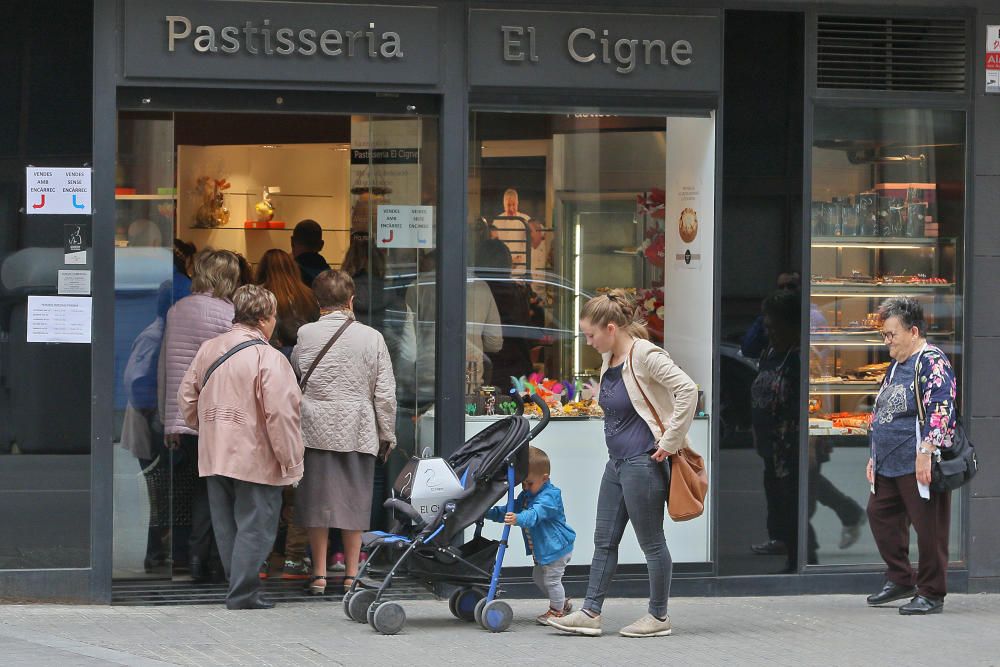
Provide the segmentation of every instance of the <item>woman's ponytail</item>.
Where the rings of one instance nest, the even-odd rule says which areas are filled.
[[[592,298],[582,307],[580,317],[600,327],[605,327],[609,324],[613,323],[628,334],[636,338],[650,339],[643,314],[634,298],[623,289],[617,288]]]

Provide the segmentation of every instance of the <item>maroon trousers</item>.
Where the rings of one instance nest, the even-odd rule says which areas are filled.
[[[888,567],[887,579],[895,584],[909,587],[916,585],[918,594],[931,598],[943,598],[946,593],[951,494],[931,492],[929,501],[919,496],[915,473],[891,478],[879,475],[876,479],[876,493],[870,495],[867,510],[871,529],[880,554]],[[910,525],[916,530],[919,556],[918,570],[914,576],[909,556]]]

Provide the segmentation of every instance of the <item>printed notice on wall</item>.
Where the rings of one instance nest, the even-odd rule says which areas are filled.
[[[91,272],[88,270],[58,270],[58,294],[63,295],[91,295]]]
[[[985,60],[986,86],[985,93],[1000,93],[1000,25],[987,25],[987,40]]]
[[[62,297],[28,296],[26,342],[57,343],[91,343],[92,301],[91,297]]]
[[[91,215],[91,168],[26,167],[26,169],[26,213],[33,215],[51,214],[74,215]]]
[[[377,220],[377,248],[434,248],[434,206],[427,206],[379,205]]]

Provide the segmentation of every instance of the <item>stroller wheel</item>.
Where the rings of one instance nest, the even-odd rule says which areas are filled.
[[[354,592],[346,602],[348,616],[353,620],[360,623],[367,623],[367,614],[369,606],[373,603],[377,595],[376,591],[368,589],[359,589]]]
[[[370,614],[372,627],[378,632],[384,635],[393,635],[398,633],[402,629],[405,624],[406,618],[405,612],[402,606],[395,602],[386,602],[380,604],[374,608],[374,612]]]
[[[449,607],[457,618],[467,622],[472,622],[476,620],[475,611],[477,604],[485,597],[482,591],[476,588],[463,588],[453,594],[449,602]]]
[[[350,601],[354,593],[348,592],[344,594],[342,601],[343,610],[346,617],[351,620],[354,620],[351,615],[350,608]]]
[[[485,606],[489,601],[485,596],[482,599],[478,601],[475,607],[474,614],[474,619],[476,623],[482,626],[482,611]]]
[[[513,619],[513,612],[511,607],[505,601],[499,600],[494,600],[487,603],[483,608],[481,612],[481,626],[493,633],[503,632],[509,628]]]

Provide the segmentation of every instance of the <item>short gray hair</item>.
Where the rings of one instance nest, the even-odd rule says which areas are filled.
[[[906,329],[917,327],[919,336],[926,336],[926,325],[923,308],[917,300],[911,297],[892,297],[885,300],[879,308],[878,313],[883,322],[893,317],[897,318]]]
[[[266,288],[252,284],[239,287],[233,295],[234,313],[233,323],[254,327],[258,327],[261,321],[277,313],[277,303],[274,294]]]

